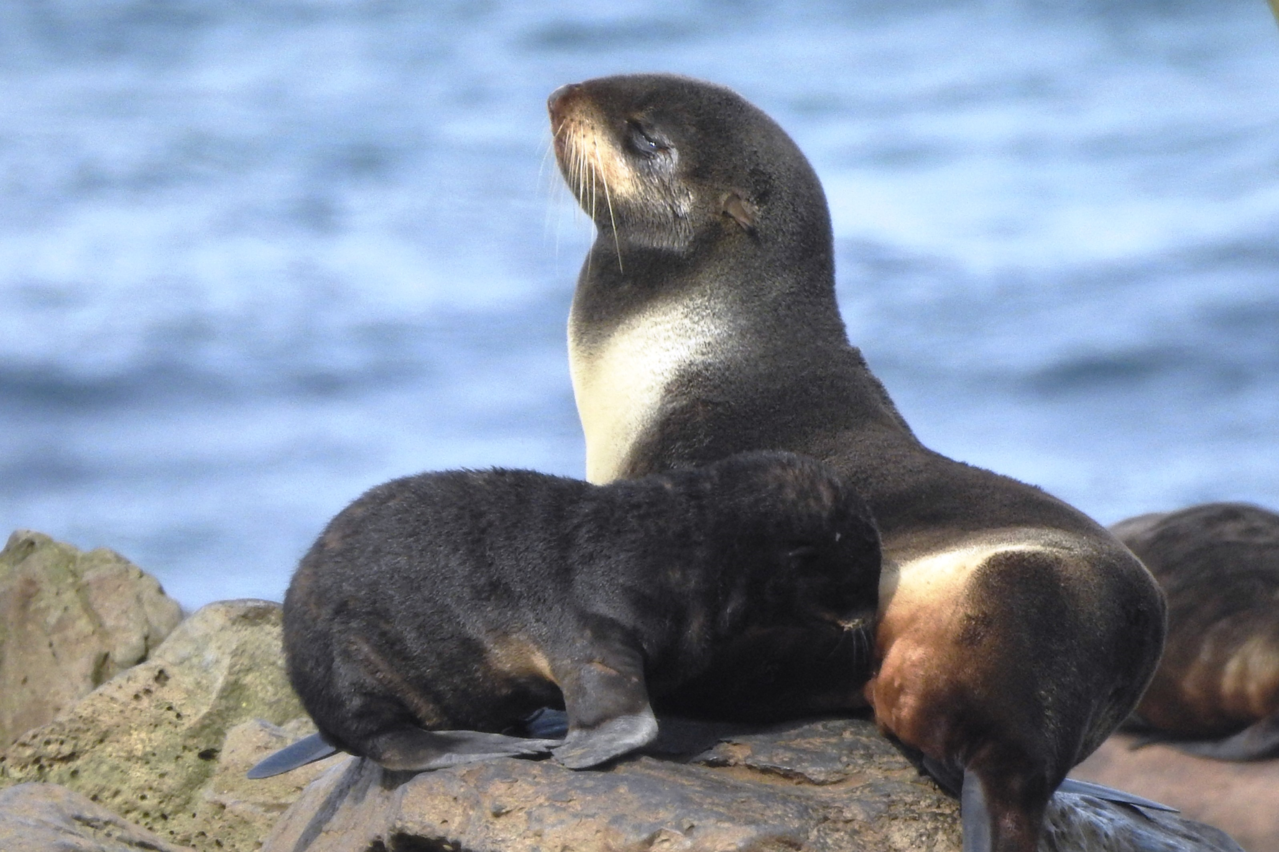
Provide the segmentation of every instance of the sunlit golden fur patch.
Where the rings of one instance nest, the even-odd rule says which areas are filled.
[[[362,636],[351,636],[346,639],[351,655],[362,662],[366,669],[381,686],[408,708],[421,726],[430,728],[447,726],[448,720],[440,711],[433,698],[404,676],[399,666],[386,659],[373,642]]]
[[[521,677],[536,676],[555,682],[549,660],[542,649],[532,643],[517,637],[503,636],[490,636],[486,656],[487,665],[494,671],[510,677]]]
[[[1252,637],[1239,647],[1226,664],[1220,676],[1221,703],[1225,712],[1238,718],[1246,719],[1266,717],[1275,711],[1276,696],[1279,692],[1279,663],[1273,638],[1267,635],[1259,634]]]
[[[981,678],[967,673],[981,668],[989,656],[965,646],[965,637],[971,634],[969,598],[977,571],[999,553],[1036,551],[1069,545],[1069,537],[1051,530],[1023,529],[981,534],[958,546],[916,557],[884,562],[880,587],[880,615],[877,637],[881,659],[880,669],[865,691],[882,724],[905,740],[936,756],[944,753],[943,739],[949,735],[951,721],[942,709],[961,694],[975,689]]]

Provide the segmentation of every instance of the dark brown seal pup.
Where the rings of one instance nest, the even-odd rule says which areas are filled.
[[[571,375],[587,443],[588,479],[603,482],[701,463],[747,449],[776,448],[805,453],[830,463],[866,497],[880,527],[885,555],[876,653],[879,664],[865,690],[882,728],[962,796],[966,848],[1031,851],[1037,844],[1045,805],[1073,766],[1097,747],[1134,707],[1159,658],[1164,632],[1163,598],[1148,571],[1101,526],[1035,487],[942,457],[920,444],[847,336],[836,305],[831,227],[821,184],[797,146],[767,115],[724,87],[664,74],[603,78],[560,88],[548,101],[554,142],[563,176],[597,226],[598,235],[579,277],[569,323]]]
[[[395,770],[420,770],[493,757],[550,751],[571,769],[594,766],[652,741],[658,729],[650,704],[702,672],[715,651],[760,629],[823,621],[851,631],[873,620],[879,580],[878,534],[863,502],[828,467],[788,453],[749,453],[709,465],[603,486],[526,471],[454,471],[403,478],[374,488],[336,516],[300,563],[284,601],[284,644],[290,680],[320,732],[257,766],[253,777],[266,777],[340,748]],[[505,735],[540,707],[566,707],[569,733],[563,742]]]
[[[1226,760],[1252,760],[1279,757],[1279,514],[1248,504],[1214,502],[1169,513],[1139,516],[1116,524],[1110,528],[1147,566],[1161,585],[1168,602],[1168,638],[1162,660],[1135,714],[1141,725],[1157,732],[1153,739],[1170,738],[1177,747],[1192,754]]]

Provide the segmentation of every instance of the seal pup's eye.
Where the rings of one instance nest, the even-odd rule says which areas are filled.
[[[669,145],[655,133],[646,130],[638,121],[630,120],[627,123],[628,138],[631,145],[637,152],[650,156],[669,149]]]
[[[804,573],[821,573],[822,565],[820,558],[820,553],[817,547],[806,543],[793,543],[785,553],[792,569]]]

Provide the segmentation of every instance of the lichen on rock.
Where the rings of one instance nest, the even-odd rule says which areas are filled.
[[[107,680],[147,658],[182,619],[180,604],[165,595],[157,580],[120,555],[103,547],[86,552],[30,530],[14,531],[0,555],[0,750],[28,729],[43,725]]]
[[[72,790],[52,784],[27,783],[0,791],[0,848],[7,852],[158,852],[192,852],[187,848],[168,844],[155,834],[128,822]]]
[[[281,613],[279,604],[250,600],[220,602],[204,607],[181,624],[147,660],[107,682],[49,724],[25,733],[0,759],[0,786],[29,781],[60,783],[173,842],[212,850],[217,845],[216,824],[200,818],[201,809],[213,806],[203,800],[203,790],[215,773],[228,730],[253,718],[281,724],[304,713],[286,678],[281,647]]]

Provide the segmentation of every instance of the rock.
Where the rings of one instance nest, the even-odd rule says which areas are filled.
[[[237,725],[228,732],[214,774],[201,790],[194,820],[199,830],[221,842],[220,849],[255,851],[287,808],[297,800],[306,786],[325,771],[344,758],[335,756],[268,779],[250,780],[246,777],[248,770],[267,755],[315,731],[315,725],[305,716],[280,727],[257,719]]]
[[[44,724],[110,678],[145,659],[182,619],[181,606],[165,595],[158,582],[120,555],[103,548],[85,552],[29,530],[14,531],[0,555],[0,750],[26,731]]]
[[[188,848],[168,844],[151,832],[127,822],[81,795],[64,787],[50,784],[28,783],[0,791],[0,848],[8,852],[174,852],[191,852]]]
[[[1130,748],[1136,737],[1116,733],[1071,774],[1076,777],[1121,788],[1179,808],[1185,816],[1212,824],[1224,830],[1249,852],[1274,852],[1279,849],[1279,760],[1239,763],[1222,762],[1188,755],[1166,745],[1152,745],[1136,750]]]
[[[279,724],[304,714],[285,677],[281,644],[281,606],[263,601],[229,601],[207,605],[182,623],[147,661],[108,681],[53,722],[22,735],[0,759],[0,785],[41,780],[65,785],[173,842],[205,849],[221,848],[220,827],[200,819],[218,810],[217,803],[203,798],[203,788],[213,778],[228,730],[255,717]]]
[[[909,766],[869,723],[861,720],[829,720],[784,726],[755,734],[738,734],[689,761],[647,756],[624,760],[604,771],[571,772],[550,761],[503,759],[414,775],[387,772],[371,762],[347,757],[313,782],[267,838],[262,852],[319,852],[382,849],[466,850],[472,852],[680,850],[684,852],[884,850],[956,852],[961,846],[957,804]],[[1146,814],[1086,797],[1058,795],[1049,810],[1041,852],[1103,850],[1114,852],[1238,851],[1238,847],[1218,831],[1170,816]]]

